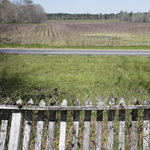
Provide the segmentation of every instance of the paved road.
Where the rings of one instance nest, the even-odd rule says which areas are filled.
[[[66,49],[60,49],[62,50],[58,49],[57,50],[55,49],[24,49],[18,48],[14,49],[12,48],[8,49],[8,48],[6,49],[0,48],[0,53],[9,54],[40,54],[57,55],[63,54],[70,55],[150,55],[150,50],[93,50],[95,49],[87,50],[74,50],[70,49],[64,50]]]

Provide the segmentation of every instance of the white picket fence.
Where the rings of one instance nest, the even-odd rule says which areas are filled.
[[[24,150],[30,150],[30,141],[32,122],[33,111],[38,111],[38,117],[36,133],[35,146],[35,150],[42,150],[42,141],[44,121],[44,115],[45,111],[50,111],[50,114],[48,122],[47,138],[46,149],[49,150],[54,150],[54,135],[56,119],[56,112],[61,111],[60,129],[59,144],[59,150],[65,150],[66,140],[66,131],[67,111],[74,111],[73,118],[73,125],[72,146],[72,150],[77,150],[78,148],[79,121],[80,115],[80,111],[85,111],[84,126],[83,140],[83,144],[82,149],[87,150],[90,148],[90,137],[91,115],[91,111],[97,111],[97,116],[95,116],[96,120],[96,127],[95,148],[93,149],[100,150],[102,147],[102,138],[103,116],[103,111],[106,110],[108,111],[107,142],[107,150],[113,150],[114,125],[115,111],[119,109],[119,124],[118,131],[119,135],[118,140],[118,150],[124,150],[126,145],[125,140],[125,110],[132,110],[131,135],[131,150],[137,150],[137,136],[138,110],[142,108],[144,114],[143,125],[143,150],[149,150],[149,135],[150,131],[149,127],[150,123],[149,122],[149,118],[150,106],[148,100],[142,105],[135,104],[131,105],[125,105],[124,99],[122,98],[119,103],[119,105],[115,105],[115,100],[111,99],[108,106],[104,106],[104,105],[101,99],[98,101],[97,106],[93,106],[90,100],[88,99],[85,106],[80,106],[80,103],[78,99],[75,101],[74,106],[67,106],[67,101],[64,99],[61,106],[57,106],[56,100],[52,101],[51,106],[45,106],[45,103],[42,99],[39,106],[34,106],[31,98],[27,105],[23,105],[21,100],[17,101],[16,105],[11,105],[6,102],[2,105],[0,105],[0,109],[3,113],[1,121],[0,142],[0,150],[5,150],[6,144],[6,140],[8,128],[9,117],[11,114],[11,122],[10,129],[8,146],[8,150],[20,150],[21,148]],[[25,126],[22,126],[22,122],[24,118],[24,113],[26,113]],[[23,138],[23,142],[21,139],[22,131],[24,131]]]

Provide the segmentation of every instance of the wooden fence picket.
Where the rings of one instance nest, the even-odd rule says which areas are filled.
[[[144,110],[144,115],[143,128],[143,150],[148,150],[149,148],[149,138],[150,128],[149,130],[150,126],[149,119],[149,115],[150,111],[147,109]]]
[[[37,128],[36,137],[35,146],[35,150],[41,150],[42,146],[41,148],[42,144],[42,139],[43,133],[44,119],[44,115],[45,111],[39,111],[38,114]],[[44,107],[45,105],[44,99],[43,101],[42,99],[39,105],[40,107]]]
[[[25,126],[24,135],[23,144],[23,148],[21,149],[25,150],[29,150],[30,148],[30,138],[31,134],[32,120],[33,111],[26,111],[26,117]]]
[[[60,133],[59,146],[59,150],[65,150],[65,146],[66,136],[66,127],[67,115],[67,111],[61,111],[61,116],[60,129]],[[62,107],[67,107],[67,102],[65,98],[61,104]]]
[[[85,111],[85,117],[84,124],[84,128],[83,143],[83,150],[88,150],[89,149],[90,131],[91,117],[91,110],[87,110],[89,111]],[[91,101],[90,100],[89,98],[86,102],[86,105],[87,107],[92,105]]]
[[[113,150],[113,142],[114,128],[114,122],[115,114],[115,110],[109,110],[108,113],[108,125],[107,130],[108,128],[107,141],[107,150]],[[110,107],[113,106],[115,106],[115,100],[113,99],[111,99],[109,103]]]
[[[125,148],[125,110],[119,110],[119,142],[118,149],[120,150],[124,150]],[[119,103],[119,106],[123,108],[125,106],[125,102],[123,98],[122,98]]]
[[[9,112],[9,110],[3,110],[3,113],[1,125],[0,138],[0,150],[5,150],[5,145],[7,132],[8,126]]]
[[[54,138],[55,125],[56,119],[56,111],[50,111],[49,122],[48,126],[47,139],[47,145],[46,150],[53,150]],[[53,100],[51,104],[51,106],[57,106],[57,104],[56,100]]]
[[[13,112],[12,115],[11,125],[10,134],[8,149],[9,150],[20,150],[21,148],[21,139],[22,123],[22,119],[23,117],[22,112],[20,112],[16,111],[18,112]]]

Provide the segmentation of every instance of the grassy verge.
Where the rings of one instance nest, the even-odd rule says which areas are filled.
[[[12,44],[0,44],[0,48],[60,48],[64,49],[62,48],[75,49],[138,49],[149,50],[150,48],[150,46],[146,45],[134,46],[64,46],[66,47],[62,46],[52,46],[48,45],[34,44],[26,45],[14,43],[10,43]]]

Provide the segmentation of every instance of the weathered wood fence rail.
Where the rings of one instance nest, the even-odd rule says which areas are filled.
[[[124,99],[122,98],[119,103],[119,105],[115,105],[115,100],[111,99],[108,106],[104,106],[104,105],[101,99],[98,101],[97,106],[93,106],[90,100],[88,99],[85,106],[80,106],[80,103],[78,99],[75,101],[74,106],[67,106],[67,101],[63,99],[61,106],[57,106],[57,104],[55,100],[51,102],[51,106],[45,106],[44,100],[41,100],[39,106],[34,106],[31,98],[27,105],[23,105],[21,99],[16,102],[16,105],[11,105],[6,101],[4,105],[0,105],[0,109],[4,112],[1,118],[0,144],[0,150],[5,150],[6,142],[6,138],[8,134],[8,122],[10,114],[11,116],[11,124],[10,129],[8,146],[8,150],[18,150],[22,148],[24,150],[30,150],[30,141],[33,111],[35,110],[38,111],[38,117],[36,133],[35,146],[35,150],[41,150],[43,132],[44,120],[44,114],[46,110],[50,111],[49,121],[48,125],[47,138],[46,149],[51,150],[53,149],[55,125],[56,121],[56,115],[57,111],[61,111],[60,129],[59,144],[59,150],[65,150],[66,135],[66,131],[67,111],[74,111],[73,117],[73,121],[72,150],[78,150],[78,141],[79,125],[80,111],[83,110],[85,111],[84,126],[83,140],[83,144],[82,149],[87,150],[89,149],[90,134],[91,116],[91,111],[97,111],[97,116],[95,116],[96,120],[96,126],[95,149],[100,150],[102,146],[102,137],[103,115],[103,111],[106,110],[108,111],[107,140],[107,150],[113,150],[114,123],[115,111],[119,110],[118,144],[118,150],[125,150],[125,110],[132,110],[131,135],[131,150],[137,150],[137,136],[138,110],[142,109],[144,114],[143,125],[143,150],[149,150],[149,136],[150,132],[149,127],[150,123],[149,122],[149,114],[150,108],[149,101],[145,101],[143,105],[138,105],[135,99],[134,105],[125,105]],[[25,124],[23,129],[22,123],[23,117],[26,112]],[[23,141],[21,141],[22,130],[24,130],[23,135]]]

